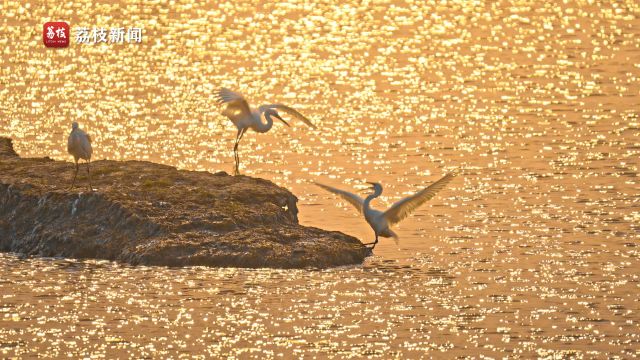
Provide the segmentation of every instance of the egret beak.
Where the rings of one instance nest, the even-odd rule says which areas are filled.
[[[365,183],[372,185],[364,189],[359,190],[358,192],[361,193],[370,191],[373,187],[375,185],[371,182],[367,182]]]
[[[275,117],[279,120],[283,122],[286,126],[290,127],[290,125],[284,120],[283,120],[277,112],[274,112],[273,115]]]

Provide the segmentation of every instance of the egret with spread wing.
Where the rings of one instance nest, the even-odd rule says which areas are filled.
[[[278,110],[285,112],[296,119],[300,120],[313,129],[316,128],[310,120],[294,109],[282,104],[268,104],[259,106],[258,109],[251,108],[246,100],[242,95],[227,88],[221,88],[217,95],[219,104],[226,104],[226,108],[223,110],[222,114],[231,120],[238,130],[234,146],[235,166],[235,173],[239,174],[239,164],[238,145],[245,132],[250,128],[257,132],[262,133],[269,131],[273,125],[273,117],[281,121],[288,126],[290,125],[279,115]]]
[[[84,159],[87,163],[87,170],[89,182],[89,190],[92,191],[90,168],[90,161],[92,153],[91,138],[86,132],[79,128],[78,122],[72,122],[72,130],[68,138],[67,149],[69,154],[70,154],[74,157],[75,165],[75,172],[71,187],[73,189],[79,169],[79,159]]]
[[[364,245],[372,245],[371,250],[375,247],[378,242],[378,237],[393,238],[397,244],[398,236],[389,228],[393,225],[398,223],[409,215],[416,209],[424,203],[432,198],[441,190],[456,176],[452,174],[447,174],[433,184],[411,196],[405,198],[397,202],[384,212],[371,208],[370,204],[372,200],[380,196],[383,189],[379,183],[370,183],[374,192],[364,199],[355,194],[325,185],[318,183],[315,184],[330,192],[335,193],[354,206],[365,218],[367,222],[372,228],[375,234],[375,241]]]

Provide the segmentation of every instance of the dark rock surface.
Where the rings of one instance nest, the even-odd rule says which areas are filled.
[[[81,165],[75,190],[69,190],[74,170],[73,164],[44,158],[21,158],[14,152],[10,139],[0,137],[0,251],[21,253],[36,256],[107,259],[135,264],[181,266],[189,265],[286,268],[327,267],[361,263],[367,255],[367,249],[357,239],[347,235],[299,225],[297,218],[296,196],[266,180],[242,176],[230,176],[224,173],[181,171],[169,166],[139,161],[94,161],[91,165],[94,192],[88,192],[85,164]]]

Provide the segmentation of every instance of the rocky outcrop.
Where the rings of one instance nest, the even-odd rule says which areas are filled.
[[[297,218],[297,198],[288,191],[266,180],[226,174],[178,170],[172,167],[143,161],[97,161],[90,163],[94,192],[88,191],[86,165],[81,165],[75,189],[69,190],[74,171],[73,164],[44,158],[21,158],[14,152],[10,139],[0,137],[0,251],[50,257],[90,258],[114,260],[135,264],[180,266],[194,265],[217,266],[293,268],[324,267],[362,263],[368,251],[357,239],[347,235],[299,225]]]

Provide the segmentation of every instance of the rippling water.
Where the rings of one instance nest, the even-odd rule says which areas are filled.
[[[456,169],[460,174],[449,187],[399,226],[400,245],[384,239],[364,266],[314,271],[131,267],[105,262],[32,259],[0,255],[0,355],[9,356],[176,357],[180,356],[293,357],[573,357],[640,356],[640,224],[639,158],[640,154],[640,5],[635,1],[568,1],[554,4],[530,1],[382,1],[302,2],[269,3],[245,1],[224,4],[177,1],[172,3],[124,1],[111,4],[12,2],[1,3],[0,135],[11,136],[20,155],[68,159],[64,146],[71,121],[78,121],[94,137],[94,159],[146,159],[187,169],[232,172],[234,126],[220,115],[211,95],[222,85],[243,92],[252,104],[282,102],[296,107],[321,127],[316,132],[297,122],[290,128],[277,125],[267,134],[248,133],[241,144],[242,171],[289,188],[299,197],[301,223],[340,231],[371,241],[373,233],[348,205],[312,185],[313,180],[348,189],[362,188],[362,181],[380,181],[386,192],[374,205],[381,208]],[[51,20],[67,20],[73,27],[143,27],[143,44],[72,45],[57,51],[42,46],[42,23]]]

